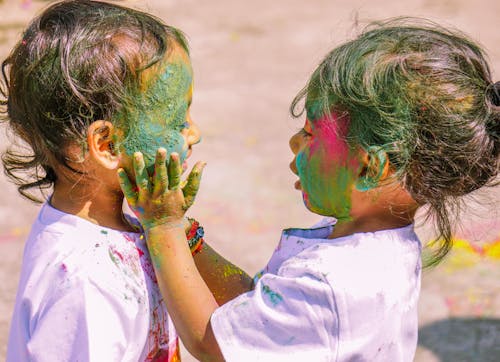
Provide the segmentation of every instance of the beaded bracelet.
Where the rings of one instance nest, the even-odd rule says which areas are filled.
[[[201,251],[204,241],[203,237],[204,235],[204,231],[203,227],[199,225],[199,222],[192,218],[188,218],[188,220],[191,224],[191,227],[189,231],[186,236],[187,238],[189,247],[191,251],[192,255],[194,255]]]

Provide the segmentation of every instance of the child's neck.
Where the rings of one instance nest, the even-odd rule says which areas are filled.
[[[336,224],[334,230],[330,236],[332,238],[347,236],[355,233],[372,232],[400,228],[413,223],[418,206],[411,196],[400,185],[389,184],[367,192],[354,192],[352,195],[352,205],[350,217],[345,219],[339,219]]]
[[[108,191],[105,185],[101,184],[91,185],[69,185],[63,182],[58,182],[55,186],[50,202],[52,206],[61,211],[75,215],[98,225],[122,231],[137,231],[127,223],[123,218],[122,209],[123,195],[120,191],[112,192]]]
[[[377,217],[362,218],[350,220],[338,220],[330,237],[331,238],[335,238],[342,237],[358,233],[374,232],[384,230],[401,228],[413,223],[413,217],[408,216],[406,217],[389,217],[385,216]]]

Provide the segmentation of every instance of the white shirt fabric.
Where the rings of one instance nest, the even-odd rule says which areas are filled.
[[[324,224],[312,229],[288,229],[283,232],[280,242],[264,271],[258,278],[253,291],[242,295],[218,308],[211,317],[211,323],[215,336],[226,361],[270,361],[274,362],[307,361],[314,362],[331,361],[382,362],[412,361],[416,348],[418,328],[417,321],[417,304],[420,287],[421,262],[420,255],[421,247],[412,225],[398,229],[385,230],[372,233],[359,233],[335,239],[327,239],[333,229],[334,220],[325,219]]]
[[[61,361],[179,361],[178,338],[161,296],[144,238],[138,233],[127,233],[99,226],[73,215],[66,214],[45,203],[38,215],[25,246],[21,273],[10,332],[7,356],[7,362],[38,361],[56,362]]]

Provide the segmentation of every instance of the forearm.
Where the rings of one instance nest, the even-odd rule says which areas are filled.
[[[252,289],[253,282],[251,277],[241,269],[227,260],[219,254],[206,243],[205,243],[202,250],[194,256],[194,262],[200,274],[212,293],[219,305],[223,304]]]
[[[183,227],[174,227],[156,226],[147,231],[146,237],[160,288],[166,304],[168,311],[185,346],[197,359],[211,361],[224,361],[210,325],[210,317],[218,305],[210,290],[199,273],[187,244],[185,233]]]

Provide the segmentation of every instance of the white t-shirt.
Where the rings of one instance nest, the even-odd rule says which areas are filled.
[[[327,221],[324,226],[313,229],[288,229],[284,231],[278,246],[252,291],[242,295],[217,309],[211,317],[212,328],[224,357],[228,362],[237,361],[307,361],[314,362],[331,361],[382,362],[412,361],[416,348],[418,328],[417,321],[417,303],[420,287],[420,243],[411,225],[403,228],[380,231],[373,233],[361,233],[334,239],[327,239],[333,229],[333,221]]]
[[[73,215],[66,214],[45,203],[38,215],[25,246],[21,273],[10,332],[7,356],[7,362],[36,361],[56,362],[61,361],[179,361],[178,338],[161,297],[145,242],[141,234],[123,232],[99,226]]]

